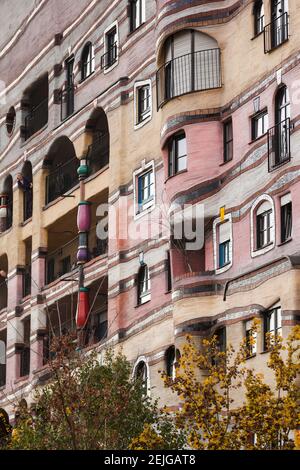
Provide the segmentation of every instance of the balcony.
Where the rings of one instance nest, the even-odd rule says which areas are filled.
[[[78,182],[78,176],[77,171],[80,161],[75,157],[67,159],[66,163],[60,164],[53,168],[50,173],[46,178],[46,205],[63,195],[74,187]]]
[[[47,271],[46,274],[46,284],[50,284],[64,275],[71,272],[77,265],[77,260],[76,258],[78,246],[78,236],[77,236],[54,251],[49,253],[47,257],[46,264]]]
[[[101,69],[104,70],[109,69],[117,60],[118,55],[118,51],[117,42],[115,42],[107,51],[106,53],[102,55],[101,60]]]
[[[29,139],[33,135],[45,125],[47,124],[48,120],[48,97],[42,101],[36,106],[32,108],[25,118],[25,140]]]
[[[265,26],[264,31],[264,52],[266,53],[270,52],[275,49],[288,40],[289,34],[289,18],[288,13],[284,13],[277,18],[275,18],[272,22]]]
[[[164,103],[176,97],[189,93],[197,91],[202,91],[221,87],[221,57],[219,48],[215,48],[200,51],[184,55],[166,62],[157,72],[157,104],[158,108],[162,107]]]
[[[268,130],[268,164],[269,172],[282,165],[289,161],[291,157],[290,150],[290,119],[288,118]]]
[[[87,162],[89,166],[90,173],[93,174],[103,168],[109,164],[109,133],[104,133],[98,132],[100,133],[95,134],[93,138],[93,143],[89,146],[87,154]]]
[[[61,91],[61,97],[60,95],[61,105],[61,121],[63,121],[73,114],[74,112],[74,85],[68,87]]]

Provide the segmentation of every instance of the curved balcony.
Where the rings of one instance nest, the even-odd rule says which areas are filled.
[[[174,98],[188,93],[213,89],[220,88],[222,84],[221,79],[221,54],[219,48],[213,48],[190,53],[173,59],[167,62],[157,70],[157,107],[160,108],[168,101]]]

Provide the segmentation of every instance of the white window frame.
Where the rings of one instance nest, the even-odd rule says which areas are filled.
[[[137,30],[141,25],[145,23],[146,19],[146,1],[144,0],[138,0],[140,5],[141,13],[141,21],[135,28],[131,29],[130,28],[130,32],[133,32]],[[130,14],[132,16],[132,5],[130,5],[131,9]],[[130,23],[132,26],[132,18],[131,16],[130,19]]]
[[[146,366],[147,374],[147,388],[146,392],[148,397],[150,397],[151,393],[150,378],[150,369],[148,359],[146,356],[139,356],[134,365],[132,373],[132,379],[135,380],[136,376],[136,371],[138,366],[140,362],[144,362]]]
[[[214,220],[213,225],[213,240],[214,262],[215,274],[220,274],[227,271],[232,267],[233,263],[233,241],[232,218],[232,214],[226,214],[223,220],[220,217]],[[218,230],[220,225],[225,222],[229,222],[230,226],[229,254],[230,262],[223,267],[219,267],[219,255]]]
[[[145,263],[144,265],[140,266],[138,273],[137,279],[138,299],[138,306],[139,306],[143,305],[151,300],[151,284],[150,271],[149,266]],[[146,271],[148,276],[146,280],[147,284],[148,290],[142,293],[140,291],[140,272],[142,268],[146,269],[148,271]]]
[[[146,79],[148,80],[139,81],[134,84],[134,129],[136,130],[141,128],[142,127],[152,119],[153,108],[152,95],[152,84],[151,79]],[[149,86],[149,91],[150,109],[149,116],[143,120],[139,122],[139,115],[138,111],[139,103],[139,89],[145,86]]]
[[[265,254],[271,250],[275,247],[276,239],[275,211],[275,209],[273,198],[266,194],[263,194],[256,199],[252,205],[250,213],[250,224],[251,236],[250,234],[251,242],[251,257],[254,258],[261,255]],[[271,211],[270,220],[271,226],[270,230],[271,232],[270,237],[272,242],[267,246],[257,249],[256,245],[257,235],[257,208],[264,202],[269,202],[271,207]]]
[[[115,21],[107,27],[104,31],[103,35],[104,53],[105,55],[108,51],[107,46],[107,42],[106,37],[108,32],[109,33],[115,26],[116,28],[116,33],[117,53],[117,60],[108,68],[104,68],[103,71],[104,74],[108,73],[119,64],[119,32],[118,21]]]
[[[133,186],[134,208],[134,220],[138,220],[141,217],[155,208],[156,194],[155,168],[154,159],[148,163],[143,162],[141,167],[133,172]],[[139,177],[151,170],[153,171],[154,181],[153,194],[153,198],[143,205],[142,210],[140,210],[138,199],[138,181]]]

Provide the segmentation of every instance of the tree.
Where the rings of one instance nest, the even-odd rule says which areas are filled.
[[[156,415],[156,405],[149,400],[144,394],[143,384],[138,380],[131,380],[131,365],[121,353],[114,355],[110,350],[106,353],[104,361],[100,364],[95,355],[86,355],[74,349],[74,339],[70,337],[56,338],[52,353],[55,357],[49,363],[49,370],[52,378],[48,384],[36,390],[34,407],[29,410],[21,410],[9,445],[10,449],[43,449],[47,450],[66,449],[127,449],[132,439],[140,434],[145,423],[153,423]]]
[[[280,337],[268,336],[269,352],[268,367],[273,374],[274,383],[272,386],[265,382],[264,376],[245,366],[248,353],[248,345],[245,339],[236,352],[230,345],[225,352],[220,351],[216,336],[203,340],[201,352],[198,350],[190,337],[188,337],[177,366],[175,380],[162,373],[165,385],[178,395],[181,401],[180,409],[172,416],[173,428],[171,432],[172,437],[176,429],[181,431],[186,437],[186,445],[193,449],[220,450],[237,449],[258,450],[277,449],[281,450],[296,448],[291,433],[300,427],[300,392],[298,380],[300,369],[300,326],[296,326],[285,343]],[[132,442],[131,448],[156,449],[167,445],[169,436],[162,433],[158,427],[147,425],[140,436]],[[236,405],[236,395],[244,395],[244,403],[240,406]],[[253,326],[253,332],[259,329],[256,321]],[[253,335],[249,342],[255,341]]]

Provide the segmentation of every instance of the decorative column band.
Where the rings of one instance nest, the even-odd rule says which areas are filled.
[[[85,325],[89,311],[89,289],[85,287],[80,287],[79,291],[78,304],[76,318],[76,322],[77,328],[83,328]]]

